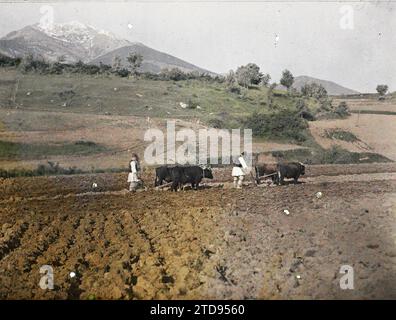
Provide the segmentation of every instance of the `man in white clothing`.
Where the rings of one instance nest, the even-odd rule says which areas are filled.
[[[128,182],[130,183],[129,190],[130,191],[136,191],[137,188],[142,185],[142,182],[139,177],[140,173],[140,165],[138,156],[134,153],[133,152],[132,157],[129,165],[130,167],[130,171],[128,175]]]
[[[234,181],[234,187],[238,189],[241,189],[243,184],[244,177],[248,172],[248,167],[244,158],[244,152],[242,152],[242,153],[238,158],[238,163],[234,164],[234,166],[232,170],[232,174]]]

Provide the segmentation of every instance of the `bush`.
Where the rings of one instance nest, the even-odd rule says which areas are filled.
[[[0,54],[0,67],[18,66],[21,62],[21,59],[19,58],[14,58],[10,57]]]
[[[225,126],[225,124],[223,120],[218,118],[213,118],[208,121],[208,125],[213,128],[220,129],[224,128]]]
[[[306,109],[299,112],[300,117],[301,117],[306,120],[309,121],[314,121],[315,119],[315,117],[310,110]]]
[[[50,64],[44,61],[44,59],[34,59],[32,55],[29,55],[23,59],[21,64],[20,65],[21,71],[26,73],[29,72],[35,72],[44,74],[49,73],[50,68]]]
[[[128,69],[123,68],[118,70],[114,73],[117,75],[121,77],[128,77],[130,73]]]
[[[241,93],[241,88],[237,85],[229,85],[231,86],[227,86],[229,87],[227,88],[230,93],[232,93],[240,95]]]
[[[328,95],[327,92],[327,91],[323,86],[323,85],[312,82],[314,83],[308,83],[304,84],[301,88],[301,93],[305,96],[309,97],[313,97],[319,100],[326,99]]]
[[[333,146],[329,149],[318,148],[314,150],[306,149],[298,149],[282,151],[275,151],[271,153],[273,157],[283,161],[300,161],[309,164],[352,164],[356,163],[391,162],[389,159],[381,155],[374,153],[365,153],[351,152],[342,148],[338,146]]]
[[[285,110],[276,113],[266,114],[254,113],[245,120],[244,127],[252,129],[254,135],[263,137],[283,139],[291,139],[301,143],[306,140],[307,136],[306,129],[307,131],[307,125],[304,119],[300,116],[298,112],[292,112]]]
[[[329,100],[328,100],[321,102],[321,107],[320,107],[316,116],[317,119],[343,119],[349,116],[350,112],[348,107],[345,101],[340,102],[338,106],[334,108]]]
[[[91,141],[80,140],[75,142],[76,145],[81,145],[83,146],[94,147],[98,145],[96,143]]]
[[[356,142],[360,140],[353,134],[353,133],[339,129],[333,129],[331,130],[325,130],[325,135],[327,138],[340,140],[350,142]]]
[[[333,111],[341,118],[345,118],[349,116],[350,114],[350,112],[346,102],[345,101],[341,101],[343,102],[340,102],[336,109]]]
[[[10,178],[14,177],[33,176],[56,175],[64,175],[79,174],[84,172],[82,170],[75,167],[64,168],[59,165],[59,163],[55,163],[50,161],[46,164],[40,164],[37,168],[33,170],[23,169],[16,169],[6,170],[0,169],[0,178]]]
[[[187,108],[190,109],[195,109],[199,106],[199,102],[193,99],[189,99],[187,103]]]

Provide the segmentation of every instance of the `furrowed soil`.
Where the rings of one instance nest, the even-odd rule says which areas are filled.
[[[0,299],[189,299],[193,298],[240,299],[348,299],[396,299],[396,168],[394,164],[371,164],[343,166],[310,166],[300,184],[288,184],[281,186],[247,185],[241,191],[229,187],[229,169],[215,169],[215,179],[198,191],[187,190],[175,193],[150,188],[153,178],[151,171],[143,177],[149,187],[146,191],[131,193],[126,192],[126,173],[6,179],[0,180]],[[40,289],[40,268],[43,264],[52,266],[54,273],[54,290]],[[354,290],[340,289],[341,268],[344,264],[353,267]],[[318,191],[322,192],[322,197],[315,196]],[[99,187],[92,188],[94,181]],[[77,275],[70,278],[70,272]]]

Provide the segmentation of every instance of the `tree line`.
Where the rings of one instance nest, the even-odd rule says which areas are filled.
[[[112,74],[121,77],[141,77],[153,80],[170,80],[177,81],[193,79],[212,80],[223,82],[224,78],[220,76],[214,76],[207,73],[196,71],[187,72],[177,68],[164,68],[158,73],[143,72],[139,71],[143,61],[143,56],[132,51],[126,58],[127,63],[126,67],[122,62],[121,57],[117,56],[114,57],[111,65],[102,63],[94,64],[85,63],[81,60],[74,63],[66,62],[65,56],[58,57],[56,61],[51,62],[44,59],[35,57],[31,53],[22,58],[13,58],[0,54],[0,67],[17,67],[21,72],[26,73],[55,74],[60,75],[66,73],[74,73],[92,75],[108,75]]]
[[[220,82],[224,82],[228,85],[231,92],[240,92],[239,86],[248,89],[253,86],[258,86],[260,85],[268,87],[272,90],[277,87],[277,83],[270,83],[272,76],[268,73],[262,73],[258,65],[254,63],[250,63],[238,67],[235,72],[232,69],[226,76],[212,75],[197,71],[186,72],[178,68],[164,68],[159,73],[141,72],[139,70],[144,60],[143,56],[135,52],[131,52],[126,58],[127,66],[124,65],[120,56],[114,56],[111,66],[103,63],[95,64],[85,63],[81,60],[74,63],[67,63],[64,56],[58,57],[57,61],[51,62],[47,61],[43,58],[36,58],[31,53],[22,58],[19,57],[15,58],[0,54],[0,67],[18,67],[23,72],[35,72],[46,74],[78,73],[92,75],[109,74],[113,74],[120,77],[139,76],[154,80],[168,80],[177,81],[193,79],[214,80]],[[328,94],[323,85],[313,82],[304,84],[300,90],[303,96],[319,99],[325,99]],[[289,93],[295,91],[293,87],[294,81],[294,76],[289,70],[284,69],[279,83],[286,88]],[[380,100],[384,100],[389,89],[387,84],[379,84],[376,88]]]

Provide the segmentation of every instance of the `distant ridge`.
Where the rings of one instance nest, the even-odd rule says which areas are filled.
[[[326,90],[329,95],[344,95],[359,94],[359,92],[342,86],[334,82],[326,80],[319,79],[303,75],[302,76],[298,76],[294,78],[293,88],[297,89],[299,91],[301,90],[302,86],[308,83],[312,83],[314,82],[318,84],[321,84]],[[286,88],[280,85],[277,89],[281,89],[286,90]]]
[[[139,43],[134,43],[130,45],[116,49],[97,58],[92,60],[91,63],[97,64],[101,62],[105,64],[111,64],[115,56],[119,56],[121,59],[123,65],[126,67],[127,63],[126,59],[130,52],[134,52],[142,55],[144,58],[140,71],[144,72],[159,73],[162,69],[166,68],[170,69],[173,68],[177,68],[186,72],[197,71],[203,73],[214,74],[214,73],[196,66],[192,64],[165,53],[156,50],[148,47],[143,44]]]

